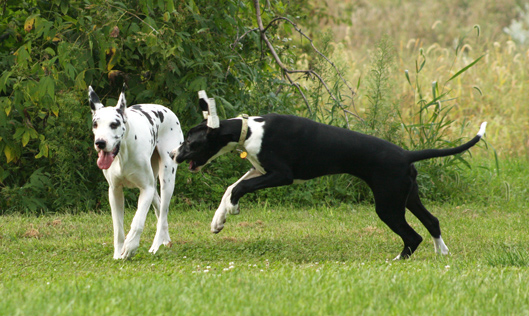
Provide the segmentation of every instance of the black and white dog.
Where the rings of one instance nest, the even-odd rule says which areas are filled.
[[[373,192],[378,216],[397,234],[401,237],[404,243],[404,250],[394,259],[404,259],[412,255],[422,241],[422,237],[405,220],[405,209],[408,208],[425,226],[433,238],[436,253],[445,254],[449,252],[441,236],[439,221],[423,205],[420,200],[416,181],[417,173],[413,163],[421,160],[458,154],[474,146],[485,133],[486,123],[482,124],[477,136],[468,142],[456,148],[409,151],[382,139],[341,128],[318,123],[305,118],[287,115],[269,114],[261,116],[244,117],[218,121],[213,100],[205,98],[211,110],[207,120],[189,130],[185,143],[173,151],[172,155],[178,163],[189,161],[190,171],[198,171],[211,160],[224,153],[232,151],[238,146],[247,152],[247,159],[254,165],[245,175],[227,189],[211,223],[211,231],[218,234],[223,228],[227,213],[238,214],[240,198],[246,194],[260,189],[286,185],[326,175],[346,173],[359,177],[367,183]]]
[[[126,259],[132,257],[138,249],[141,235],[149,208],[153,203],[158,220],[156,234],[149,252],[156,253],[161,245],[167,245],[170,241],[167,218],[169,205],[174,189],[177,165],[170,155],[170,151],[183,143],[183,135],[179,121],[175,114],[164,106],[155,104],[140,104],[127,107],[124,91],[120,94],[118,104],[114,107],[104,107],[94,90],[89,86],[88,98],[92,113],[92,125],[94,136],[94,146],[98,153],[97,166],[102,169],[109,186],[109,200],[112,214],[114,231],[114,259]],[[139,188],[138,208],[131,224],[131,228],[125,239],[123,223],[124,217],[124,200],[123,187],[130,187]],[[156,176],[160,179],[160,196],[157,190]]]

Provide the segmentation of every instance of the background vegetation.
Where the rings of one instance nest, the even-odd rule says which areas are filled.
[[[2,1],[0,32],[0,210],[30,212],[101,209],[107,207],[106,182],[96,166],[90,130],[90,112],[86,103],[86,86],[92,85],[108,105],[114,105],[124,80],[129,84],[128,97],[129,104],[151,102],[167,105],[179,116],[186,130],[200,121],[195,92],[201,88],[217,98],[222,118],[245,112],[255,115],[273,112],[297,114],[327,123],[354,129],[387,139],[409,149],[452,146],[474,135],[481,121],[489,121],[487,143],[467,154],[419,163],[422,191],[428,199],[487,202],[480,190],[494,178],[503,199],[520,189],[502,176],[500,166],[509,159],[526,159],[528,114],[523,89],[527,83],[528,33],[528,7],[515,1],[476,3],[456,0],[440,3],[407,1],[396,4],[391,1],[329,1],[325,3],[268,1],[260,4],[265,25],[277,16],[286,17],[297,24],[305,34],[314,39],[314,45],[334,63],[355,92],[354,97],[334,70],[289,23],[275,23],[266,31],[283,62],[291,69],[311,69],[319,73],[336,96],[334,101],[320,82],[306,75],[295,78],[307,98],[307,102],[288,83],[255,32],[255,12],[251,1],[66,1]],[[298,204],[335,203],[371,200],[370,194],[364,184],[346,175],[321,178],[303,185],[263,191],[258,195],[273,202],[293,201]],[[192,175],[181,166],[174,201],[189,204],[216,203],[226,186],[236,180],[249,166],[246,162],[229,155],[215,162],[200,175]],[[132,208],[136,192],[127,191]],[[357,115],[345,117],[342,107]],[[469,172],[470,165],[483,172]]]
[[[134,1],[0,1],[0,280],[0,314],[4,315],[168,315],[222,315],[273,314],[334,315],[352,314],[477,315],[529,315],[528,191],[528,107],[526,95],[529,52],[529,5],[521,1],[413,0],[261,1],[264,24],[280,14],[295,22],[336,65],[356,93],[354,97],[332,68],[290,24],[277,23],[266,31],[281,58],[289,69],[314,69],[325,79],[338,101],[329,97],[322,83],[303,76],[296,78],[308,102],[286,82],[255,32],[250,32],[236,45],[230,46],[247,31],[257,27],[251,1],[220,0]],[[226,186],[236,180],[250,165],[233,154],[221,157],[199,174],[191,174],[181,165],[168,222],[173,242],[153,256],[147,251],[156,229],[155,216],[148,216],[138,254],[127,262],[112,260],[112,229],[106,194],[107,183],[95,163],[86,90],[90,83],[109,106],[115,104],[123,80],[129,82],[128,102],[158,102],[173,109],[187,129],[200,121],[196,105],[196,91],[203,88],[216,97],[223,117],[273,112],[292,113],[376,135],[408,148],[451,146],[474,135],[482,121],[489,121],[485,142],[462,156],[419,163],[422,189],[429,209],[439,218],[451,256],[435,256],[425,228],[412,216],[407,220],[426,240],[409,261],[390,261],[401,250],[401,241],[377,217],[365,186],[348,176],[325,177],[302,185],[266,190],[244,198],[239,216],[230,216],[221,235],[209,234],[210,216]],[[130,223],[135,205],[135,191],[130,190],[125,221]],[[362,118],[345,117],[342,106]]]

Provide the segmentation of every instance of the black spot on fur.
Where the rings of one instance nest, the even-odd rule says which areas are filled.
[[[121,125],[121,124],[120,120],[117,120],[115,121],[110,124],[110,128],[115,130],[116,129]],[[123,130],[125,129],[123,128],[122,128]]]
[[[254,118],[254,121],[259,122],[264,122],[264,119],[261,117],[257,117],[259,118]]]
[[[154,124],[152,117],[151,117],[148,112],[144,111],[141,105],[136,105],[132,106],[132,109],[136,110],[140,112],[146,117],[151,125],[155,125]]]
[[[172,174],[176,173],[175,172],[175,168],[172,168]]]
[[[135,140],[137,140],[137,135],[135,135]]]

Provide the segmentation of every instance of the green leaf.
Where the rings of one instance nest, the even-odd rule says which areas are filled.
[[[48,157],[49,155],[49,149],[48,145],[47,145],[43,142],[41,142],[39,146],[39,153],[34,157],[37,158]]]
[[[459,76],[460,75],[473,66],[486,55],[484,54],[465,67],[460,70],[454,75],[449,79],[446,81],[447,83],[452,80]]]
[[[166,0],[166,8],[167,12],[171,13],[175,10],[174,1],[172,0]]]
[[[207,86],[207,79],[204,77],[198,77],[192,81],[189,85],[189,89],[193,91],[205,90]]]
[[[475,24],[474,26],[474,30],[475,28],[477,32],[477,37],[481,36],[480,35],[480,26],[479,24]]]
[[[75,68],[72,64],[68,63],[65,67],[65,71],[69,78],[73,80],[75,79],[75,72],[76,72]]]
[[[426,58],[424,54],[424,50],[421,48],[419,51],[421,57],[423,57],[423,60],[419,67],[418,64],[419,58],[416,62],[416,69],[417,75],[422,70],[426,62]]]
[[[8,145],[7,144],[4,148],[4,153],[6,157],[7,161],[7,163],[9,163],[15,159],[16,154],[14,149]]]
[[[432,83],[432,94],[434,99],[437,98],[437,89],[438,91],[437,83],[438,82],[434,81]]]
[[[2,97],[1,99],[0,97],[0,104],[6,115],[6,116],[10,116],[9,115],[12,109],[12,106],[10,98],[6,97]]]
[[[54,50],[50,47],[47,47],[44,51],[48,54],[52,56],[55,56],[56,54]]]
[[[55,96],[54,90],[55,92],[55,83],[53,79],[49,76],[45,76],[43,77],[42,77],[39,83],[39,89],[38,87],[39,95],[41,98],[45,96],[47,94],[52,98],[56,97]]]
[[[65,15],[68,13],[69,5],[68,6],[68,1],[61,1],[60,8],[62,14]]]
[[[21,127],[18,127],[16,130],[14,135],[13,136],[14,139],[17,139],[21,137],[25,132],[26,131],[25,128]]]
[[[27,49],[25,45],[22,45],[15,53],[15,54],[17,57],[17,63],[23,67],[23,68],[27,68],[28,67],[28,63],[32,61],[31,58],[30,54],[29,54]]]
[[[12,73],[11,71],[4,71],[1,77],[0,78],[0,92],[4,92],[4,94],[7,90],[9,80]]]
[[[30,139],[30,133],[26,130],[22,136],[22,144],[24,148],[28,143]]]
[[[405,76],[407,80],[411,87],[411,84],[412,86],[409,75],[409,72],[406,68],[405,72]]]

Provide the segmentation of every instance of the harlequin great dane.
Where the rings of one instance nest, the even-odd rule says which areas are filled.
[[[208,115],[208,120],[192,128],[188,133],[185,143],[173,151],[172,155],[178,163],[189,161],[189,170],[198,171],[206,164],[219,155],[233,150],[238,146],[244,150],[253,166],[245,175],[227,189],[211,223],[211,231],[216,234],[223,229],[227,213],[239,214],[239,199],[246,194],[260,189],[287,185],[325,175],[347,173],[358,177],[365,181],[373,191],[376,211],[381,220],[403,239],[405,249],[394,259],[405,259],[412,255],[422,241],[422,237],[405,220],[405,209],[408,208],[425,226],[433,238],[436,253],[448,254],[449,250],[442,239],[439,222],[423,205],[420,200],[416,181],[417,173],[413,163],[421,160],[458,154],[474,146],[485,133],[486,123],[482,124],[478,134],[468,142],[456,148],[409,151],[382,139],[341,128],[318,123],[305,118],[287,115],[269,114],[261,116],[244,117],[219,121],[215,110]],[[212,99],[204,99],[211,109],[215,107]]]
[[[121,92],[118,103],[115,107],[104,107],[94,90],[89,86],[89,102],[92,112],[92,117],[95,149],[98,153],[97,166],[102,169],[109,186],[109,200],[112,214],[114,231],[114,259],[127,259],[133,256],[138,248],[141,235],[149,208],[153,204],[157,218],[157,229],[153,244],[149,251],[154,254],[162,244],[167,245],[170,241],[167,218],[169,205],[174,189],[175,174],[177,170],[177,164],[169,155],[170,151],[184,141],[179,121],[175,114],[162,105],[152,104],[138,104],[127,108],[124,91]],[[123,187],[129,187],[140,188],[137,211],[132,221],[130,230],[125,239],[123,224],[124,214],[124,200]],[[157,190],[156,175],[160,183],[160,196]]]

